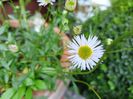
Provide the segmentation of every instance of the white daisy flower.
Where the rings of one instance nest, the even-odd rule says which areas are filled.
[[[82,36],[75,36],[73,40],[69,43],[68,48],[69,48],[68,53],[71,55],[68,57],[73,66],[71,67],[72,69],[76,68],[80,68],[81,70],[92,69],[103,55],[104,53],[103,45],[100,45],[101,41],[100,42],[96,36],[89,36],[89,37],[87,40],[84,35],[80,35]]]
[[[50,3],[52,6],[54,1],[55,2],[57,0],[37,0],[38,3],[39,1],[39,6],[45,6]]]

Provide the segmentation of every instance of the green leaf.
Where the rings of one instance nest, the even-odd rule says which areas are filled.
[[[6,27],[5,26],[1,26],[0,29],[0,35],[4,33],[6,29]]]
[[[23,97],[25,93],[26,87],[20,87],[17,92],[13,97],[12,99],[22,99],[22,97]]]
[[[128,92],[129,90],[133,95],[133,85],[132,85],[128,88]]]
[[[24,83],[26,86],[30,86],[34,84],[33,80],[31,78],[27,78]]]
[[[31,89],[35,91],[37,90],[36,86],[34,85],[30,87],[32,88]]]
[[[12,84],[14,88],[18,88],[18,86],[22,85],[26,79],[27,79],[30,74],[30,71],[29,73],[21,75],[22,76],[17,77],[13,76],[12,79]]]
[[[38,90],[43,90],[47,89],[47,86],[45,82],[41,80],[36,80],[35,82],[35,86],[36,86]]]
[[[115,86],[113,82],[112,81],[108,81],[108,84],[111,90],[114,90],[115,88]]]
[[[76,94],[79,94],[79,91],[77,86],[74,81],[73,83],[72,81],[74,92],[75,90]]]
[[[12,33],[8,33],[8,42],[12,42],[14,40],[12,36]]]
[[[43,68],[41,68],[41,73],[44,73],[50,75],[56,75],[57,73],[56,69],[55,68],[45,67]]]
[[[101,65],[101,70],[105,72],[107,71],[107,66],[104,64]]]
[[[32,99],[32,89],[30,88],[28,88],[25,95],[25,99]]]
[[[5,92],[4,92],[0,99],[11,99],[11,98],[16,91],[15,89],[11,88],[10,88]]]
[[[5,84],[6,83],[8,83],[9,79],[9,75],[6,71],[4,77]]]
[[[7,45],[1,44],[0,45],[0,49],[1,51],[5,51],[8,50],[6,46]]]
[[[1,62],[1,63],[3,67],[7,69],[7,70],[11,69],[9,68],[13,61],[13,60],[8,61],[10,62],[6,62],[3,58]]]

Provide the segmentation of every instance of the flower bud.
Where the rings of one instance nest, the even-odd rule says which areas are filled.
[[[28,67],[25,67],[22,72],[23,74],[27,74],[29,70]]]
[[[82,25],[78,25],[78,26],[73,27],[74,34],[79,35],[80,34],[82,29]]]
[[[15,9],[20,9],[20,7],[19,6],[15,6]]]
[[[66,9],[69,11],[74,11],[76,7],[76,4],[77,0],[66,0],[65,6],[65,10]]]
[[[8,47],[10,51],[15,53],[16,51],[17,53],[18,49],[17,45],[13,44],[9,45],[8,46]]]
[[[109,38],[106,40],[108,46],[109,45],[113,42],[113,40]]]
[[[63,11],[63,15],[67,15],[68,12],[65,10]]]

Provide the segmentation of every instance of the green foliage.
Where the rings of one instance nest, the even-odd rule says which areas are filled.
[[[20,87],[12,98],[13,99],[22,99],[22,97],[23,97],[25,93],[26,87]]]
[[[47,86],[45,82],[41,80],[36,80],[35,83],[36,88],[40,90],[46,90],[47,88]]]
[[[16,91],[14,88],[9,88],[2,96],[0,99],[11,99],[11,98]]]
[[[25,99],[32,99],[32,89],[30,88],[28,88],[25,95]]]
[[[54,24],[50,24],[47,28],[42,27],[42,28],[40,32],[35,32],[33,28],[28,28],[24,26],[19,27],[16,29],[9,26],[8,22],[5,22],[0,28],[0,90],[3,93],[1,98],[3,99],[7,99],[11,97],[14,99],[22,99],[23,95],[27,99],[32,99],[32,93],[30,93],[34,90],[53,90],[55,87],[55,83],[57,79],[57,76],[59,79],[59,72],[62,73],[62,68],[60,62],[60,57],[62,54],[62,49],[61,40],[58,34],[54,32],[53,27],[54,29]],[[8,47],[11,45],[15,45],[15,47],[17,47],[17,51],[13,51]],[[16,50],[16,49],[13,48],[13,50]],[[17,92],[14,90],[18,90]]]
[[[97,91],[103,99],[126,99],[124,98],[132,99],[133,97],[133,92],[132,88],[133,82],[133,61],[132,63],[133,57],[133,51],[129,49],[133,48],[133,27],[132,29],[133,23],[133,12],[132,14],[133,9],[133,5],[132,0],[113,0],[113,2],[112,7],[111,7],[107,10],[99,13],[95,16],[89,19],[84,23],[83,28],[83,34],[84,32],[86,36],[88,36],[90,32],[98,36],[101,40],[106,50],[105,60],[99,66],[97,70],[92,73],[88,75],[84,75],[79,77],[78,78],[90,83]],[[95,97],[93,93],[92,94],[86,90],[81,88],[81,92],[88,98],[86,99],[95,99]],[[110,45],[107,44],[107,40],[108,38],[113,40],[114,42]]]

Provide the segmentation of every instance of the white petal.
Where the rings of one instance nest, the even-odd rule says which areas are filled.
[[[56,0],[51,0],[52,2],[56,2]]]

